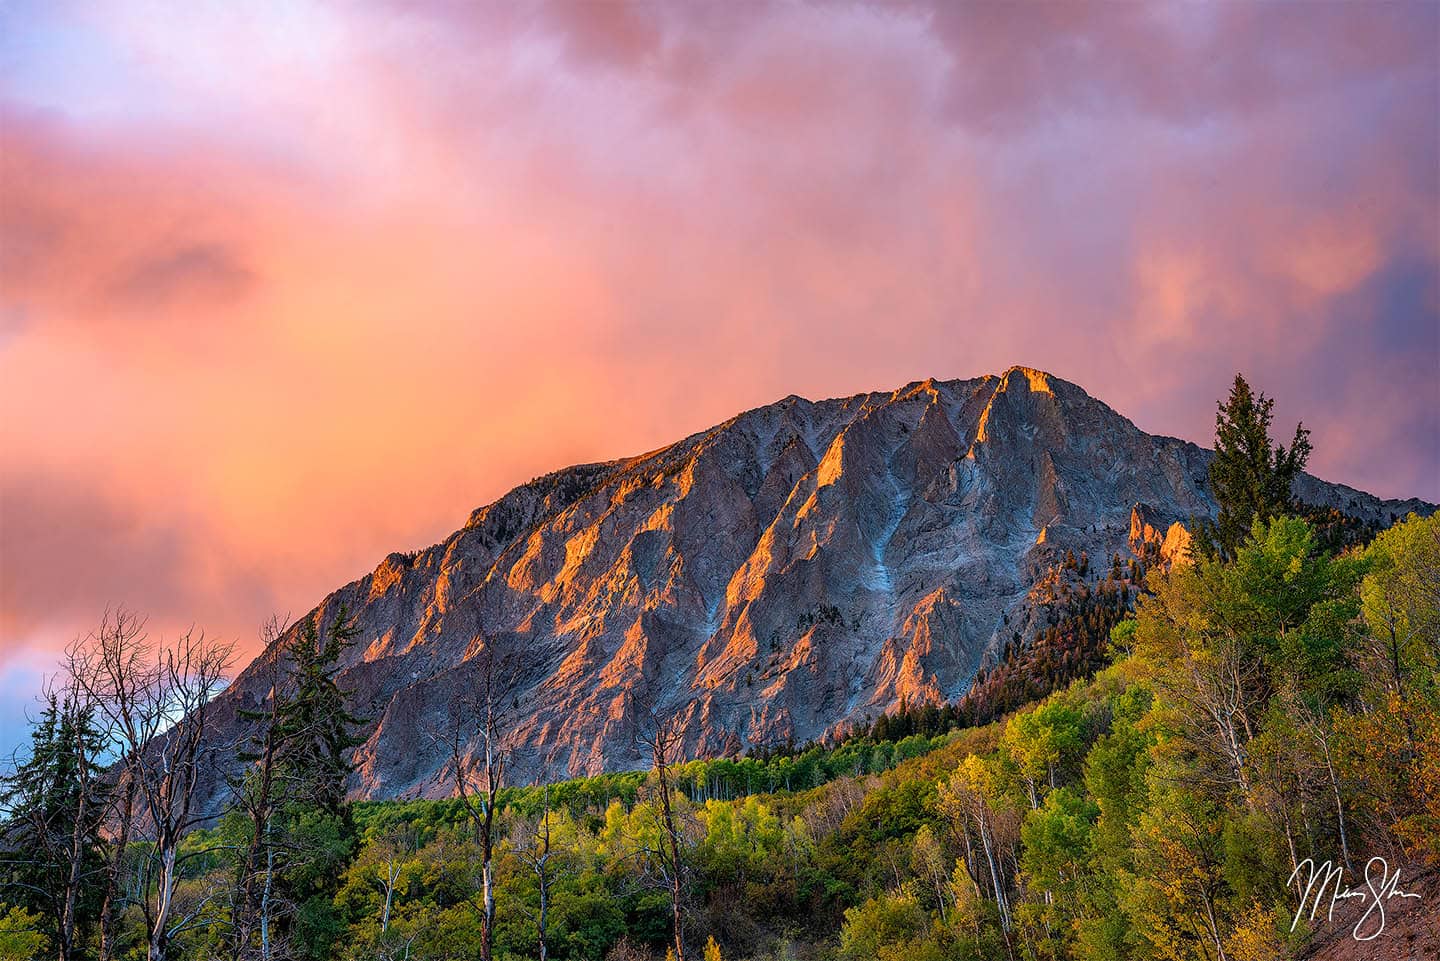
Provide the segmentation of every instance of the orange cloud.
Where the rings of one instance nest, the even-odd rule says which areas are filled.
[[[823,397],[1028,363],[1076,381],[1152,430],[1207,440],[1216,396],[1241,367],[1316,429],[1318,473],[1386,494],[1440,496],[1437,120],[1434,7],[1327,8],[1306,24],[1265,9],[1033,4],[1019,16],[981,5],[380,5],[350,8],[290,3],[274,18],[242,7],[159,19],[132,4],[12,8],[0,128],[0,538],[5,612],[0,660],[58,643],[119,601],[147,607],[162,632],[195,622],[248,644],[271,610],[298,612],[390,551],[434,542],[508,487],[563,464],[639,453],[791,392]]]

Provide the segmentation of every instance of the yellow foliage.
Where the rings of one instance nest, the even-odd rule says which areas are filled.
[[[1273,914],[1258,902],[1254,902],[1244,914],[1225,943],[1227,955],[1234,961],[1282,961],[1293,956],[1288,946],[1277,935]]]
[[[50,949],[48,938],[40,932],[41,920],[39,915],[21,908],[10,908],[8,913],[0,917],[0,961],[29,961],[47,954]]]

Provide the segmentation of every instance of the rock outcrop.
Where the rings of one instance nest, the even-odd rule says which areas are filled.
[[[423,732],[452,715],[486,645],[523,661],[514,777],[561,776],[644,766],[635,738],[635,696],[684,714],[687,755],[716,755],[764,743],[809,740],[909,700],[952,698],[965,692],[979,666],[1026,618],[1027,595],[1040,576],[1069,550],[1096,558],[1152,550],[1169,560],[1184,552],[1184,521],[1214,513],[1204,482],[1210,452],[1178,439],[1149,435],[1078,387],[1039,371],[1016,367],[996,377],[914,383],[893,392],[814,402],[792,396],[643,456],[564,469],[526,484],[472,514],[465,526],[432,549],[386,557],[373,572],[331,594],[311,613],[329,618],[344,604],[360,632],[347,657],[341,684],[355,692],[355,712],[370,719],[357,755],[356,797],[444,795],[443,760]],[[232,741],[244,732],[240,709],[256,707],[268,694],[262,664],[277,656],[273,647],[240,675],[215,706],[216,735]],[[1386,521],[1423,503],[1392,502],[1306,477],[1298,493],[1357,516]]]

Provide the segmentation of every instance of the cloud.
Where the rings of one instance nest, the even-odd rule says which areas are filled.
[[[227,248],[217,243],[188,243],[144,259],[112,283],[106,293],[121,305],[148,308],[176,303],[189,304],[233,300],[244,294],[254,283],[255,278]]]
[[[74,326],[96,333],[109,326],[128,339],[157,326],[167,338],[202,313],[210,325],[256,288],[259,280],[248,261],[253,255],[243,249],[251,228],[245,209],[263,177],[251,173],[218,189],[228,166],[202,151],[171,154],[159,162],[126,144],[89,144],[81,132],[55,117],[0,103],[0,125],[6,130],[6,149],[0,157],[0,272],[5,277],[0,305],[11,317],[41,318],[49,331]]]
[[[0,553],[0,629],[7,638],[32,635],[44,625],[71,624],[95,615],[95,605],[131,604],[142,607],[183,609],[196,598],[187,584],[187,571],[194,563],[183,517],[158,518],[137,516],[127,505],[106,501],[101,485],[91,485],[79,478],[6,474],[0,481],[0,525],[5,547]]]
[[[1413,69],[1425,75],[1434,64],[1434,38],[1440,19],[1433,5],[1396,3],[1367,9],[1345,4],[1317,4],[1301,19],[1282,5],[1180,5],[1157,3],[1073,3],[1060,0],[1027,3],[1022,15],[999,4],[918,3],[909,9],[928,17],[951,59],[950,108],[956,121],[996,134],[1060,119],[1129,113],[1183,125],[1200,126],[1239,119],[1284,101],[1344,95],[1349,84],[1368,83]]]
[[[1299,19],[1284,5],[934,4],[284,3],[275,8],[199,6],[162,18],[145,3],[7,6],[0,44],[0,395],[6,579],[26,586],[0,642],[8,651],[58,645],[122,599],[167,624],[191,623],[246,642],[271,610],[299,612],[391,551],[432,543],[513,484],[562,465],[644,451],[791,392],[820,397],[1033,364],[1078,382],[1150,430],[1208,441],[1215,401],[1238,368],[1279,399],[1278,417],[1315,428],[1315,472],[1386,495],[1440,497],[1439,97],[1434,4],[1320,5]]]

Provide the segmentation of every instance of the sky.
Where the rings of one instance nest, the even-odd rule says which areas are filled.
[[[818,398],[1033,365],[1078,383],[1150,431],[1210,442],[1216,401],[1238,370],[1275,398],[1281,434],[1300,418],[1313,432],[1312,472],[1385,496],[1440,498],[1440,3],[868,3],[374,2],[0,2],[0,726],[2,747],[59,649],[119,603],[145,613],[162,639],[194,625],[252,652],[270,614],[300,614],[391,552],[430,545],[510,487],[560,466],[643,452],[790,393]]]

